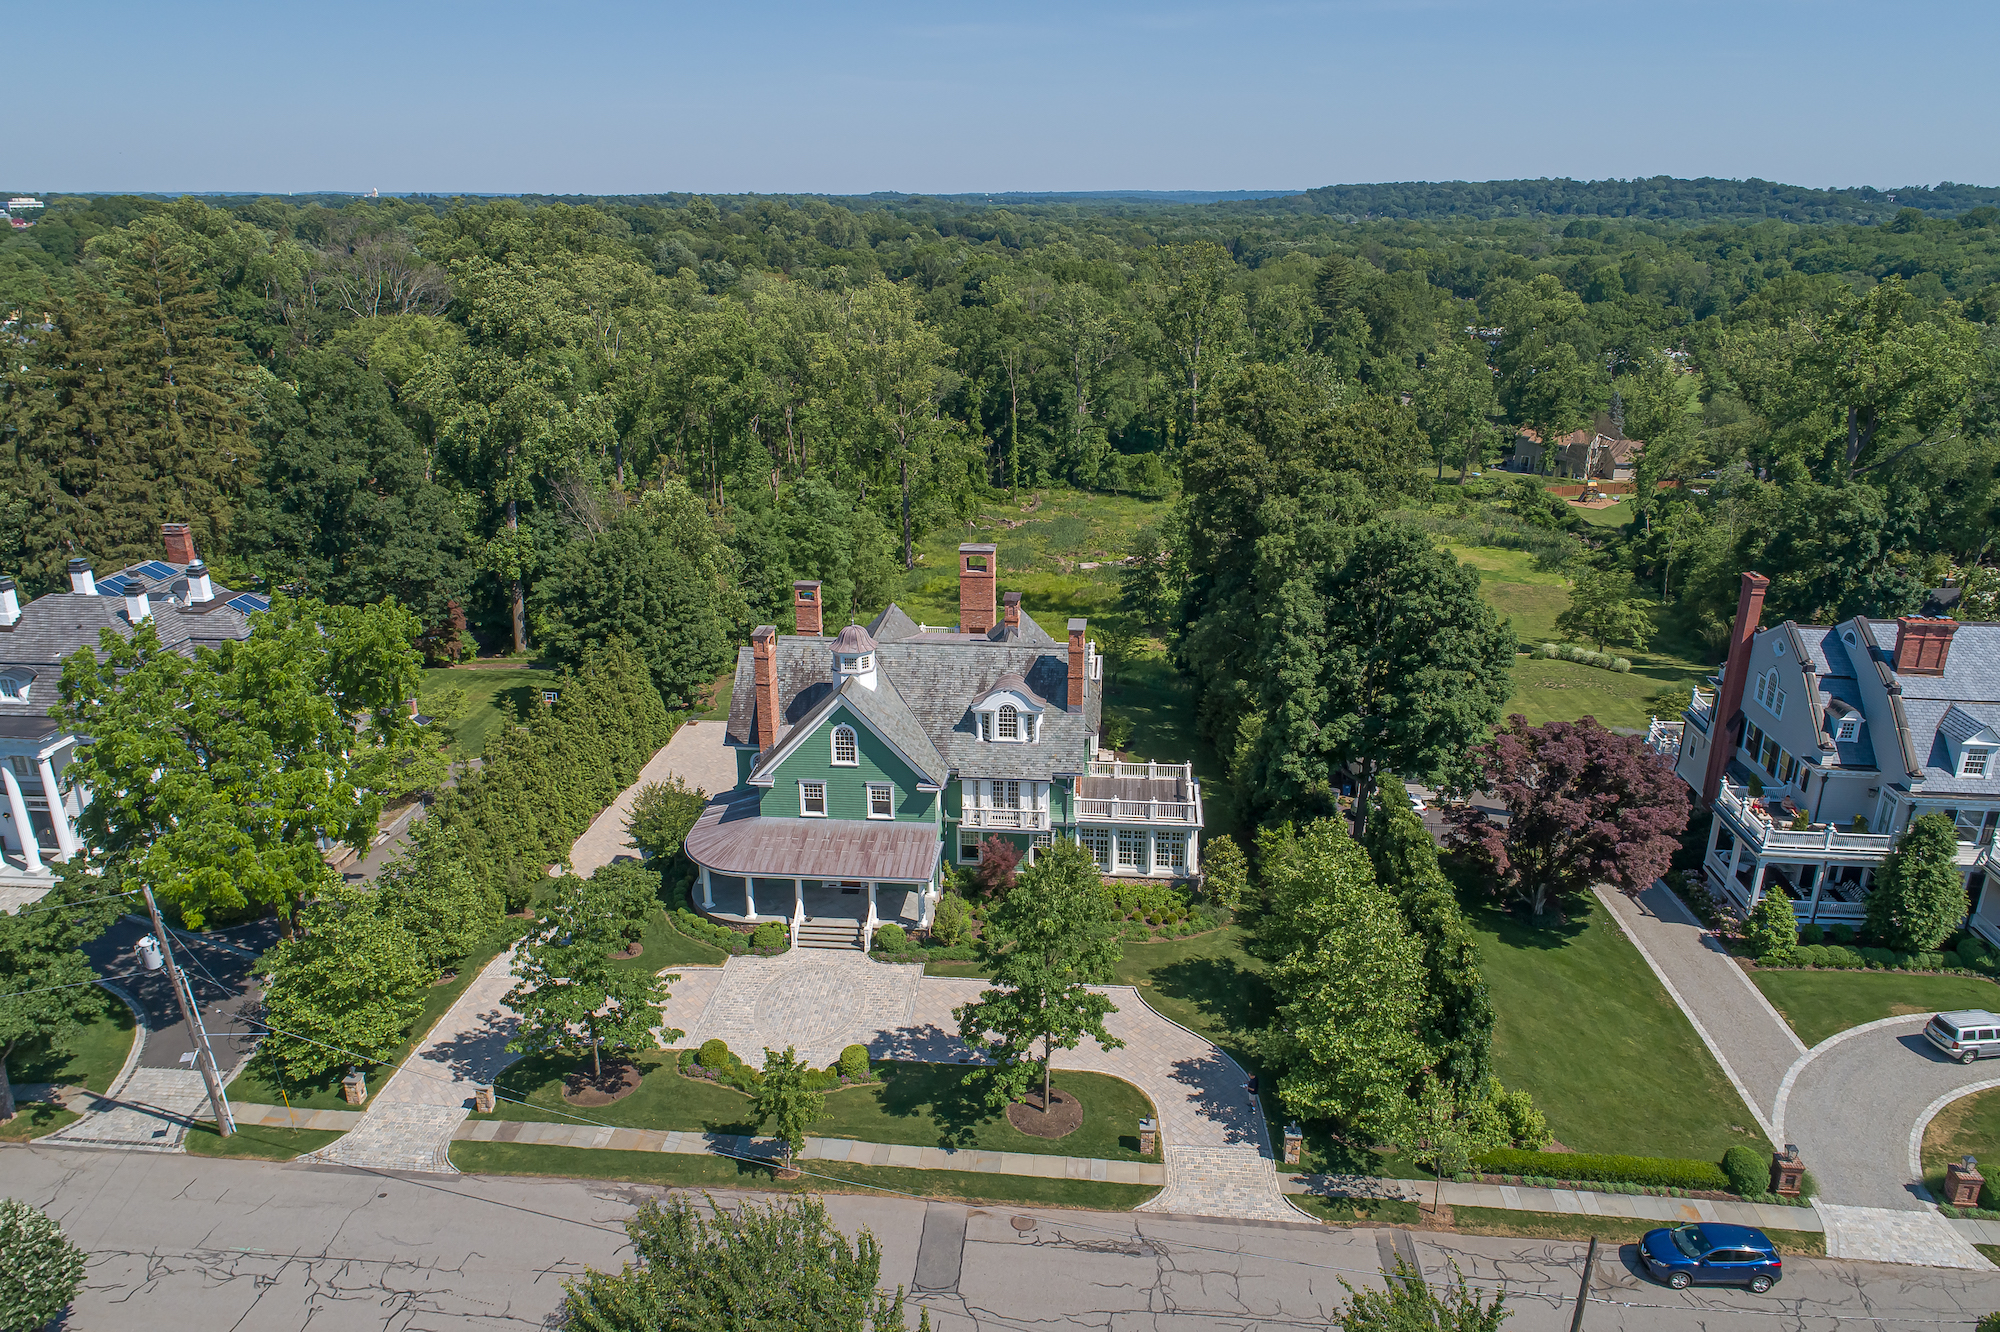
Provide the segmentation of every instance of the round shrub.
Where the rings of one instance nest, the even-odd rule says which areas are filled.
[[[13,1199],[0,1199],[0,1327],[30,1329],[43,1327],[63,1311],[83,1283],[87,1254],[68,1240],[60,1225],[31,1204]]]
[[[1836,924],[1829,927],[1829,935],[1833,942],[1842,945],[1849,945],[1853,943],[1855,936],[1855,931],[1852,926],[1844,924]]]
[[[750,944],[751,948],[774,949],[781,949],[789,947],[790,941],[789,927],[783,922],[775,921],[766,921],[757,925],[750,936]]]
[[[700,1048],[698,1060],[702,1067],[713,1070],[722,1070],[729,1066],[733,1058],[725,1042],[719,1038],[712,1038],[704,1043]]]
[[[948,947],[961,943],[969,936],[971,918],[963,899],[953,894],[946,894],[939,901],[934,911],[930,928],[932,937],[937,942]]]
[[[1866,965],[1866,961],[1855,948],[1830,945],[1826,950],[1831,966],[1847,969],[1857,969]]]
[[[1741,1195],[1757,1194],[1767,1190],[1770,1172],[1762,1155],[1753,1149],[1741,1145],[1730,1147],[1723,1155],[1722,1168],[1729,1181],[1731,1190]]]
[[[1609,668],[1616,673],[1629,673],[1632,668],[1631,660],[1621,657],[1612,657]]]
[[[1915,969],[1930,971],[1941,970],[1946,966],[1945,955],[1937,952],[1923,952],[1915,955],[1911,963]]]
[[[895,952],[904,951],[908,946],[908,938],[906,930],[901,925],[891,922],[879,924],[876,928],[874,939],[875,947],[884,951]]]
[[[869,1076],[869,1056],[865,1046],[858,1044],[850,1044],[842,1050],[838,1063],[839,1072],[851,1081],[866,1081]]]
[[[1799,927],[1799,940],[1800,944],[1809,946],[1818,945],[1824,942],[1826,936],[1822,927],[1816,924],[1806,924]]]
[[[1960,965],[1968,967],[1977,967],[1986,962],[1990,954],[1986,945],[1978,938],[1969,936],[1958,945],[1956,953]]]
[[[1825,966],[1826,949],[1814,944],[1803,944],[1794,950],[1794,963],[1799,966],[1812,967]]]

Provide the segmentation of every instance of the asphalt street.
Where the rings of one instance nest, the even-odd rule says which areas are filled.
[[[257,1026],[245,1018],[261,1014],[261,988],[250,972],[257,956],[277,938],[277,924],[267,920],[203,934],[175,931],[172,937],[176,960],[188,975],[217,1059],[225,1074],[254,1050]],[[152,1068],[189,1067],[181,1059],[194,1048],[164,972],[144,973],[135,951],[138,940],[155,932],[145,917],[127,915],[82,950],[98,971],[138,1004],[146,1019],[146,1041],[137,1066]]]
[[[0,1148],[0,1191],[45,1206],[92,1256],[87,1283],[64,1326],[91,1332],[140,1326],[391,1332],[543,1328],[560,1302],[564,1279],[623,1258],[622,1220],[655,1188],[575,1180],[395,1175],[335,1168],[25,1146]],[[1342,1281],[1364,1284],[1399,1253],[1415,1257],[1433,1280],[1455,1265],[1476,1284],[1507,1289],[1511,1332],[1558,1332],[1569,1327],[1584,1246],[1415,1232],[1243,1223],[835,1196],[828,1207],[845,1229],[869,1228],[884,1247],[884,1284],[910,1286],[940,1331],[1072,1327],[1157,1330],[1322,1328],[1345,1298]],[[1735,1291],[1671,1292],[1634,1274],[1630,1248],[1605,1250],[1584,1321],[1589,1329],[1804,1332],[1968,1326],[2000,1304],[2000,1275],[1789,1258],[1784,1282],[1766,1297]]]

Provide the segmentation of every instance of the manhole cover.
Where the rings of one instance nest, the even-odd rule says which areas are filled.
[[[1014,1216],[1010,1223],[1016,1231],[1024,1234],[1036,1230],[1037,1222],[1032,1218],[1024,1216]]]

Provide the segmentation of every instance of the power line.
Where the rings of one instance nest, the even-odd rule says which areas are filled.
[[[65,909],[90,903],[136,894],[139,890],[133,889],[92,897],[61,902],[52,905],[21,909],[9,914],[18,917]]]

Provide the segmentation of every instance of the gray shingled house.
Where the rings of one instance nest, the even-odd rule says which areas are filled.
[[[79,738],[48,714],[56,699],[62,661],[84,647],[96,650],[105,627],[129,638],[136,625],[151,619],[164,646],[181,653],[249,637],[248,614],[270,608],[268,600],[257,594],[240,594],[216,584],[196,552],[186,524],[163,526],[166,559],[142,561],[99,579],[84,558],[69,561],[70,591],[46,594],[23,606],[13,579],[0,577],[0,783],[4,783],[5,807],[0,810],[0,891],[6,904],[34,899],[54,883],[52,863],[66,860],[80,846],[74,823],[89,800],[89,792],[64,779]]]
[[[737,755],[737,787],[711,802],[685,843],[699,871],[702,908],[727,921],[788,921],[795,944],[862,947],[879,921],[928,926],[949,863],[976,865],[981,841],[998,835],[1031,857],[1058,836],[1083,843],[1106,875],[1185,877],[1197,871],[1203,806],[1190,764],[1122,763],[1098,750],[1103,665],[1081,619],[1068,621],[1065,641],[1056,640],[1022,610],[1019,592],[995,602],[997,566],[993,545],[960,546],[960,621],[951,628],[918,624],[894,604],[869,623],[824,633],[818,582],[795,583],[795,635],[760,626],[739,654],[726,739]]]

